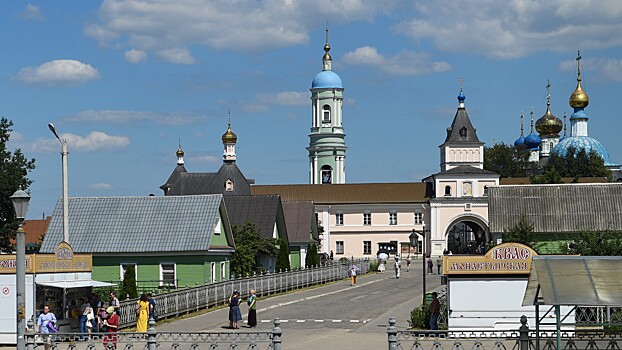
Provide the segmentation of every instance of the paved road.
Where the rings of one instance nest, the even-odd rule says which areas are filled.
[[[395,317],[398,330],[407,329],[410,311],[421,302],[421,265],[414,261],[409,272],[403,267],[400,279],[396,279],[392,270],[359,276],[356,286],[350,286],[349,281],[343,281],[319,287],[268,298],[260,298],[258,302],[258,330],[272,330],[274,317],[282,320],[281,327],[283,331],[283,345],[295,343],[297,349],[317,349],[318,344],[331,344],[330,348],[336,348],[342,345],[347,348],[352,348],[353,343],[360,343],[361,347],[370,349],[385,348],[387,344],[386,330],[389,317]],[[228,309],[226,308],[201,315],[156,326],[158,331],[189,332],[195,331],[234,332],[228,328]],[[426,276],[428,291],[440,289],[440,276],[435,274]],[[250,331],[246,328],[240,328],[239,332]],[[244,303],[241,310],[247,311]]]

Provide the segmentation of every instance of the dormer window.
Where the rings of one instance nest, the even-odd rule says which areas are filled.
[[[322,123],[330,123],[331,121],[331,110],[329,105],[324,105],[322,109]]]
[[[451,186],[445,186],[445,196],[451,196]]]
[[[488,194],[488,186],[484,186],[483,193],[484,196],[487,196]]]
[[[234,184],[232,180],[231,179],[227,179],[225,183],[225,191],[233,191],[234,189]]]
[[[466,139],[467,135],[467,131],[466,127],[462,127],[459,131],[459,133],[460,137],[465,137]]]

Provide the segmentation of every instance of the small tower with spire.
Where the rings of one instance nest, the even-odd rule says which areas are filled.
[[[235,147],[237,140],[237,136],[233,132],[231,128],[231,115],[229,109],[228,114],[228,128],[226,132],[222,136],[222,140],[224,147],[223,160],[226,162],[236,162],[236,156]]]
[[[322,71],[315,76],[312,82],[311,92],[312,110],[312,124],[309,136],[310,140],[307,150],[309,155],[309,184],[341,184],[346,182],[345,171],[345,160],[346,156],[345,135],[342,123],[343,93],[344,89],[341,78],[332,69],[332,58],[329,52],[331,48],[328,42],[328,25],[326,31],[326,42],[324,46],[324,50]]]
[[[536,129],[540,135],[541,138],[539,158],[546,161],[555,145],[559,142],[559,133],[563,127],[563,123],[559,118],[552,114],[550,106],[550,96],[551,98],[550,90],[551,86],[550,81],[547,80],[547,108],[545,113],[542,117],[538,119],[535,125]]]

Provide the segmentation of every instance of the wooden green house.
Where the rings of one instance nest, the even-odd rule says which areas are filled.
[[[92,279],[112,282],[122,280],[126,268],[131,265],[135,266],[138,289],[153,290],[216,282],[230,279],[230,258],[235,246],[222,194],[209,195],[176,196],[110,197],[81,197],[69,198],[69,241],[75,253],[92,253],[93,264]],[[63,237],[62,201],[59,201],[42,243],[40,253],[52,253]]]

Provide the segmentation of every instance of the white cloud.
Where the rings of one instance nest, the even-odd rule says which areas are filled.
[[[126,147],[130,144],[129,138],[125,136],[115,136],[109,135],[103,132],[93,131],[84,137],[69,133],[61,134],[60,137],[68,142],[67,143],[69,152],[91,152],[105,150],[111,150],[122,149]],[[60,149],[60,145],[57,139],[52,137],[50,138],[39,138],[32,144],[28,146],[28,150],[35,152],[55,152]]]
[[[195,60],[190,53],[186,48],[173,48],[171,49],[161,50],[157,52],[157,55],[164,60],[170,63],[181,64],[191,64],[195,63]]]
[[[310,92],[280,92],[273,94],[257,94],[256,99],[261,103],[288,106],[304,106],[310,104]]]
[[[87,27],[84,33],[111,47],[131,47],[136,49],[155,53],[168,62],[186,64],[195,62],[187,48],[196,45],[246,52],[265,51],[306,43],[309,38],[309,29],[321,30],[317,19],[325,18],[337,22],[348,22],[360,20],[372,21],[378,13],[388,13],[400,0],[369,1],[365,0],[344,0],[340,1],[328,0],[304,1],[280,0],[226,0],[220,1],[186,0],[171,1],[165,0],[109,0],[103,2],[99,10],[100,21]]]
[[[147,53],[141,50],[132,49],[127,51],[126,51],[124,56],[126,61],[134,64],[146,61],[147,59]]]
[[[606,81],[611,81],[622,82],[622,60],[618,59],[598,58],[581,59],[582,74],[584,78],[587,71],[595,80]],[[564,71],[576,71],[577,67],[577,63],[576,60],[565,60],[560,63],[560,69]]]
[[[92,80],[100,78],[99,72],[90,65],[76,60],[55,60],[42,64],[37,67],[26,67],[21,69],[19,73],[15,76],[15,79],[24,83],[29,84],[53,86],[74,86],[82,84]]]
[[[344,57],[343,61],[345,64],[373,66],[382,71],[395,75],[419,75],[447,71],[451,69],[451,64],[441,61],[431,61],[428,53],[420,53],[409,51],[403,51],[391,56],[384,56],[378,53],[376,48],[368,46],[364,46],[347,53]]]
[[[534,1],[514,0],[503,1],[491,0],[475,0],[467,2],[450,0],[414,2],[416,16],[395,26],[396,31],[410,37],[416,41],[431,40],[440,50],[458,53],[474,53],[498,59],[505,59],[521,57],[534,52],[551,51],[565,52],[569,49],[599,49],[622,45],[622,38],[619,34],[622,29],[622,2],[615,0],[538,0]]]
[[[26,20],[40,21],[46,19],[40,11],[39,7],[31,4],[27,4],[25,10],[22,12],[17,14],[17,17],[21,19]]]
[[[108,183],[94,183],[89,186],[90,188],[98,190],[108,190],[112,189],[112,185]]]
[[[165,113],[160,114],[152,112],[121,110],[87,110],[71,116],[67,116],[63,117],[63,121],[70,122],[103,122],[108,123],[123,124],[146,121],[164,125],[186,125],[204,122],[206,117],[192,114],[179,112]]]

